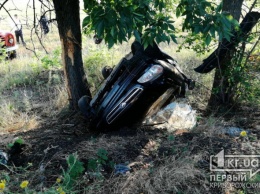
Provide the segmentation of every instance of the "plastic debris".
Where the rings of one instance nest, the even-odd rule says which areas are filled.
[[[115,174],[120,174],[124,175],[125,174],[132,169],[126,165],[122,164],[119,164],[115,165],[114,169],[115,167]]]
[[[226,127],[228,128],[224,128],[219,132],[226,135],[229,135],[231,137],[239,137],[241,132],[246,130],[244,130],[244,129],[236,127]],[[247,133],[249,132],[247,131],[246,131]]]
[[[8,156],[7,153],[6,153],[1,150],[0,151],[0,164],[8,165],[7,164],[8,160]]]
[[[168,131],[171,132],[175,131],[179,129],[186,130],[191,130],[196,124],[196,111],[192,109],[193,108],[184,101],[186,100],[182,100],[180,99],[168,104],[168,105],[153,116],[149,118],[147,118],[144,122],[144,124],[154,124],[157,126],[155,127],[162,128],[167,128]],[[157,125],[155,124],[159,124],[160,125]]]

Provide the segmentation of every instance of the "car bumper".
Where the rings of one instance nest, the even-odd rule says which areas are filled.
[[[12,47],[7,47],[6,50],[8,52],[13,51],[18,49],[18,45],[16,45]]]

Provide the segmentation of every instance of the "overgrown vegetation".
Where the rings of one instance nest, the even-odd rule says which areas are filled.
[[[198,163],[205,155],[207,147],[195,153],[197,159],[186,157],[193,154],[198,142],[189,143],[181,136],[169,134],[161,131],[157,139],[150,135],[149,140],[143,147],[140,155],[151,162],[133,164],[134,157],[129,162],[127,158],[120,159],[119,151],[133,142],[125,137],[120,139],[116,135],[113,140],[103,136],[92,138],[80,148],[70,148],[61,161],[66,160],[60,169],[47,176],[45,167],[53,165],[50,161],[49,165],[28,163],[22,166],[5,166],[1,165],[0,169],[5,169],[0,176],[0,187],[1,191],[8,194],[15,193],[55,193],[59,194],[70,193],[152,193],[199,193],[208,192],[209,184],[209,175],[206,169],[198,167]],[[63,79],[58,58],[58,49],[56,51],[39,59],[31,59],[24,63],[25,59],[20,58],[3,63],[2,74],[10,79],[1,88],[1,124],[2,132],[15,132],[32,130],[44,125],[42,118],[58,118],[67,103],[66,92],[63,88]],[[212,79],[211,75],[204,77],[195,74],[192,69],[201,61],[201,56],[197,56],[189,50],[178,51],[177,45],[161,45],[165,51],[176,58],[184,71],[189,73],[198,82],[194,91],[187,96],[192,104],[199,110],[203,110],[206,100],[209,96],[210,83]],[[127,49],[120,50],[121,47],[108,51],[104,45],[88,45],[84,63],[87,73],[94,78],[89,80],[95,93],[103,79],[100,74],[101,67],[108,65],[113,67],[127,51],[128,45],[122,45]],[[198,115],[198,125],[194,130],[197,140],[206,144],[213,143],[212,149],[216,149],[213,142],[219,139],[214,139],[217,133],[221,118],[206,118],[202,115]],[[252,87],[248,87],[252,93],[252,98],[244,98],[245,102],[252,102],[256,107],[260,104],[254,99],[258,99],[258,86],[253,84],[259,81],[254,79]],[[22,75],[24,71],[33,73],[32,75],[27,73],[28,79],[32,80],[29,84],[23,80],[10,87],[11,80],[15,78],[13,72]],[[9,150],[17,146],[28,146],[26,140],[20,137],[6,144]],[[116,173],[116,164],[132,167],[122,173]],[[150,129],[146,129],[133,138],[136,139],[145,137]],[[247,140],[247,144],[253,144],[258,138],[253,136]],[[46,177],[53,177],[48,182],[44,181]],[[46,155],[52,149],[46,148]],[[90,154],[83,154],[94,148]],[[207,136],[202,135],[207,128]],[[246,193],[246,188],[239,191]],[[9,68],[11,65],[18,68]],[[46,97],[43,99],[43,92]],[[79,149],[79,153],[74,150]],[[212,191],[219,192],[219,190]]]
[[[249,123],[253,110],[258,110],[260,103],[259,44],[249,56],[248,60],[238,55],[237,60],[242,60],[241,66],[231,66],[232,75],[236,75],[229,81],[238,83],[239,91],[237,101],[251,111],[239,115],[238,111],[230,118],[207,116],[203,115],[209,95],[214,74],[203,76],[194,73],[193,68],[200,64],[205,55],[199,56],[188,48],[175,52],[179,49],[175,43],[161,44],[162,49],[177,59],[184,72],[188,74],[197,81],[196,88],[187,95],[189,101],[198,112],[198,125],[192,132],[185,135],[171,134],[155,128],[125,129],[117,133],[96,135],[88,134],[84,122],[81,126],[78,121],[74,121],[74,114],[62,115],[66,110],[68,98],[65,87],[60,58],[61,51],[59,47],[57,32],[50,33],[44,40],[49,54],[37,52],[38,59],[32,52],[22,47],[18,49],[18,58],[11,61],[1,60],[0,67],[0,134],[7,138],[10,133],[11,139],[1,141],[1,150],[10,151],[17,145],[20,152],[16,155],[21,161],[25,161],[22,166],[0,164],[0,192],[9,194],[18,193],[60,194],[71,193],[158,193],[228,193],[233,191],[237,193],[255,193],[259,190],[241,188],[234,191],[217,189],[209,190],[209,168],[205,162],[205,158],[216,153],[222,148],[229,150],[235,149],[238,153],[251,154],[259,154],[259,127],[258,117],[253,118],[255,123]],[[105,44],[95,45],[90,37],[84,37],[83,54],[84,67],[93,93],[97,90],[103,79],[101,75],[101,68],[107,65],[113,67],[124,55],[130,51],[130,44],[114,45],[113,49],[109,50]],[[219,133],[222,127],[238,123],[255,132],[242,137],[230,138]],[[130,168],[124,173],[115,173],[117,163]],[[203,46],[195,49],[202,51],[206,45],[205,41]],[[259,174],[252,181],[259,183]],[[31,150],[39,145],[40,145],[37,153]],[[25,34],[25,38],[29,41],[29,34]],[[210,37],[204,37],[208,42]],[[27,161],[33,159],[33,164]],[[40,49],[40,44],[35,46]],[[190,39],[191,43],[196,39]],[[137,18],[142,16],[136,14]]]

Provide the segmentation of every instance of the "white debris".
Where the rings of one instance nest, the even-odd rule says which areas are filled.
[[[181,129],[187,130],[191,130],[196,124],[196,111],[192,109],[190,105],[186,103],[184,99],[179,99],[169,104],[152,117],[148,118],[144,121],[144,124],[156,124],[156,127],[161,128],[165,128],[170,132]]]

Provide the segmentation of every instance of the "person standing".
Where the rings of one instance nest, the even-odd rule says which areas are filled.
[[[48,21],[45,15],[42,15],[39,22],[40,22],[41,28],[43,31],[45,35],[49,32]]]
[[[15,14],[13,20],[13,29],[15,33],[17,43],[20,44],[20,38],[22,43],[25,47],[26,43],[24,41],[22,29],[22,25],[20,19],[19,19],[17,14]]]

